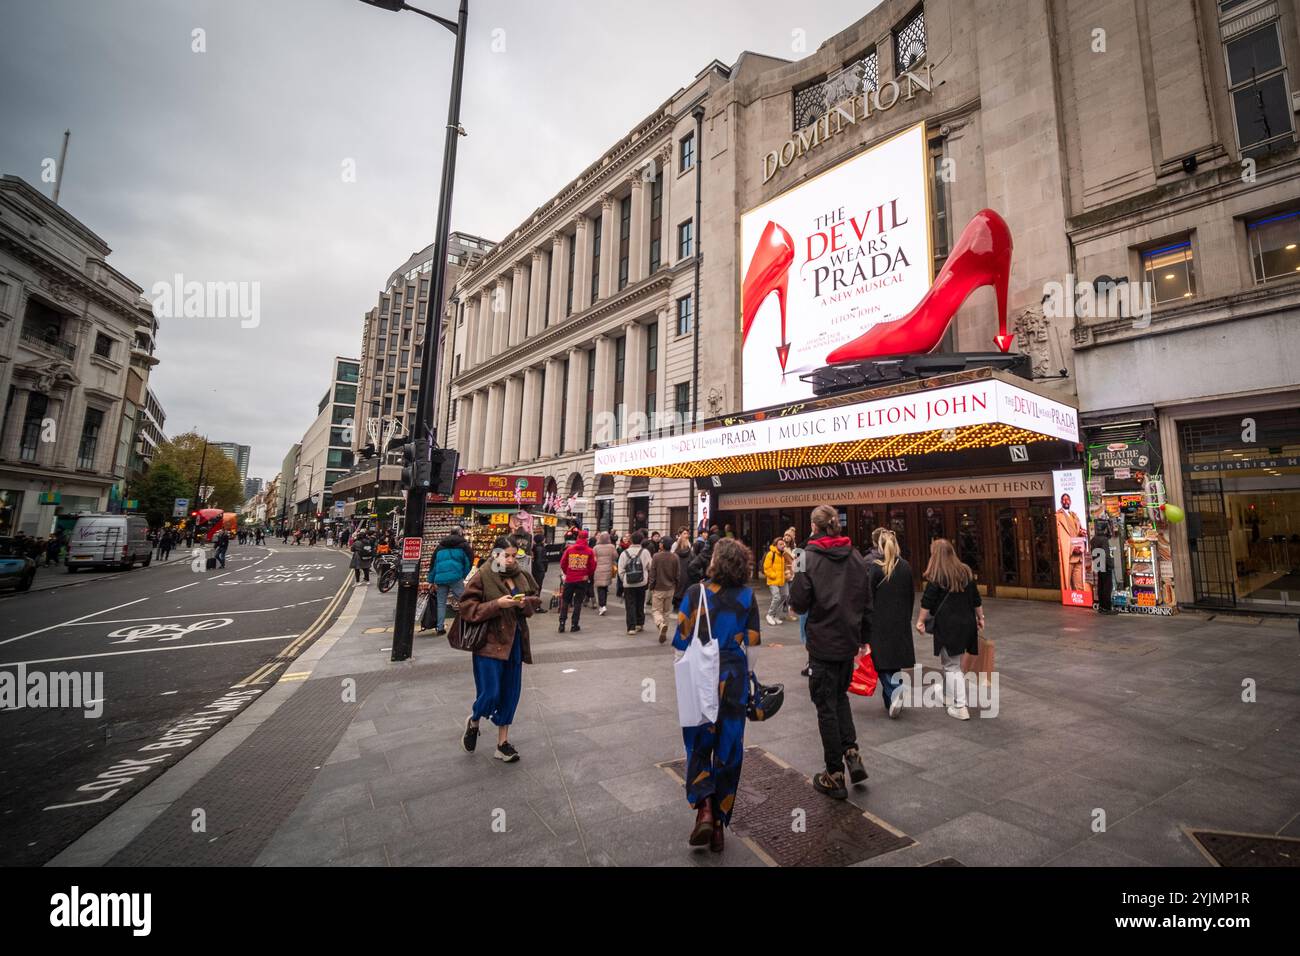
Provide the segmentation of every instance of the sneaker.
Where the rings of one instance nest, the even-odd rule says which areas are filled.
[[[959,720],[971,720],[969,711],[967,707],[962,707],[948,706],[947,711],[948,715]]]
[[[817,791],[838,800],[847,800],[847,792],[844,780],[844,774],[840,772],[830,773],[824,771],[813,776],[812,783]]]
[[[638,632],[636,628],[630,628],[626,631],[628,635],[634,635]]]
[[[849,775],[850,779],[855,785],[867,779],[868,775],[863,764],[859,750],[856,748],[851,748],[844,753],[844,761],[849,771]]]
[[[902,688],[895,689],[895,691],[888,710],[888,717],[895,720],[901,712],[904,702]]]
[[[606,606],[601,606],[598,611],[598,616],[603,616],[606,614],[607,608]]]
[[[570,633],[576,633],[580,632],[581,628],[575,623],[570,629]]]
[[[767,623],[771,626],[777,626],[777,621],[771,614],[767,614],[765,618]]]
[[[667,639],[667,626],[662,626],[659,630],[659,643],[662,644],[666,643]]]
[[[564,621],[560,621],[558,628],[558,633],[566,633],[566,624]]]
[[[479,728],[473,725],[472,716],[466,718],[465,729],[462,739],[462,746],[466,753],[472,753],[475,751]]]
[[[446,635],[446,627],[440,627],[435,629],[435,633],[439,635]]]
[[[507,763],[515,762],[519,760],[520,756],[517,750],[507,741],[498,745],[495,754],[495,758]]]

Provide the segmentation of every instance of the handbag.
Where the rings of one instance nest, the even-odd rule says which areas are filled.
[[[749,675],[750,690],[746,713],[747,719],[753,721],[763,721],[769,719],[778,712],[784,701],[784,684],[763,685],[752,670]]]
[[[421,595],[417,607],[417,618],[420,630],[428,630],[434,628],[436,622],[435,617],[435,603],[433,599],[434,590],[431,588]]]
[[[468,622],[465,618],[457,616],[448,631],[447,637],[449,645],[453,648],[475,653],[487,643],[493,619],[489,619],[477,622]]]
[[[935,627],[938,614],[946,602],[951,592],[946,592],[941,600],[939,605],[924,623],[924,628],[927,633],[933,635],[935,632]]]
[[[720,659],[717,641],[712,639],[708,608],[707,595],[704,588],[699,586],[699,599],[701,606],[698,610],[691,639],[681,659],[673,663],[680,727],[694,727],[716,721],[719,707],[719,685]],[[701,617],[706,621],[706,633],[702,638],[699,630]]]
[[[869,697],[873,695],[879,679],[868,647],[864,653],[856,658],[855,665],[848,691],[856,695]]]

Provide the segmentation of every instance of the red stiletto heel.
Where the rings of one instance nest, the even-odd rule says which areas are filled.
[[[777,348],[779,361],[784,372],[790,346],[786,338],[786,308],[790,266],[794,260],[794,245],[790,234],[776,222],[768,221],[747,270],[742,287],[742,344],[746,338],[759,308],[769,294],[776,291],[780,310],[781,343]]]
[[[937,347],[958,309],[975,289],[992,284],[996,293],[1000,330],[994,341],[1002,352],[1009,351],[1013,336],[1006,332],[1007,292],[1013,244],[1009,228],[1001,216],[991,209],[982,209],[966,226],[934,283],[915,307],[903,317],[876,325],[858,338],[835,349],[826,358],[831,364],[891,355],[929,352]]]

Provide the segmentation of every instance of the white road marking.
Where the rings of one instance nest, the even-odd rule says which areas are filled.
[[[298,636],[296,634],[282,635],[197,644],[180,644],[163,647],[144,648],[114,652],[108,652],[17,662],[0,663],[0,668],[77,660],[134,654],[229,645],[276,640],[292,640]]]
[[[69,621],[53,625],[0,641],[0,645],[6,644],[32,636],[84,621],[101,613],[107,613],[114,610],[147,601],[149,597],[145,597],[87,614]],[[94,622],[98,623],[115,623],[113,622]]]
[[[209,617],[216,615],[266,613],[283,608],[273,607],[273,608],[232,611],[211,611],[199,613],[175,614],[163,614],[151,617],[131,619],[122,619],[77,623],[77,626],[144,622],[174,618]],[[75,622],[67,622],[71,625]]]
[[[187,588],[195,586],[200,582],[196,581],[189,584],[168,590],[165,593],[169,594]]]
[[[175,690],[163,692],[159,696],[167,696],[174,695],[179,692]]]

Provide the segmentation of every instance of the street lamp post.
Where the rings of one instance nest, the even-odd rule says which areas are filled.
[[[412,433],[414,440],[427,438],[430,449],[437,445],[437,431],[433,408],[437,393],[437,379],[448,240],[458,138],[462,132],[460,126],[460,106],[469,0],[460,0],[457,20],[453,22],[396,0],[361,0],[369,4],[390,10],[410,10],[441,24],[456,35],[452,80],[444,142],[444,152],[430,295],[427,302],[423,355],[421,363],[421,386]],[[409,659],[412,654],[416,607],[418,600],[418,573],[404,571],[400,576],[396,601],[391,659],[395,662]],[[404,520],[404,537],[422,538],[427,488],[415,487],[408,491]]]

